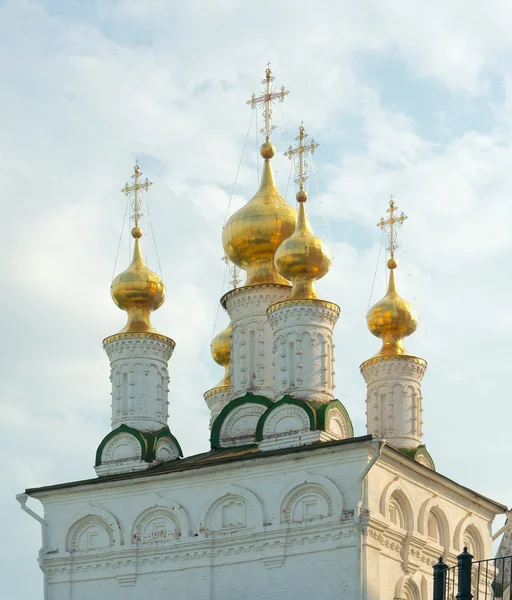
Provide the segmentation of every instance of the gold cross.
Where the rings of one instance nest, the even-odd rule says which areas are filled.
[[[264,104],[263,113],[265,124],[260,132],[265,134],[266,142],[269,142],[271,133],[275,128],[275,126],[271,126],[272,106],[275,100],[284,101],[285,97],[290,92],[282,85],[280,92],[270,86],[274,79],[270,67],[270,63],[267,64],[265,79],[260,82],[265,85],[265,89],[258,98],[253,92],[250,100],[245,103],[254,109],[260,104]]]
[[[382,216],[377,226],[383,230],[386,230],[388,241],[388,245],[387,249],[390,251],[391,259],[394,259],[395,251],[398,247],[396,240],[396,227],[401,227],[403,223],[408,217],[402,212],[398,216],[398,208],[395,204],[392,195],[389,203],[389,207],[386,212],[390,215],[386,221]]]
[[[240,283],[240,273],[241,269],[236,265],[230,262],[227,256],[225,254],[222,259],[228,266],[229,272],[231,277],[230,282],[232,289],[238,288]]]
[[[291,160],[294,159],[297,154],[299,158],[298,164],[296,164],[297,178],[295,181],[299,184],[301,192],[304,188],[304,184],[308,178],[307,172],[308,170],[307,153],[309,152],[313,153],[319,145],[312,139],[308,145],[304,144],[308,135],[306,132],[302,120],[299,130],[299,135],[295,139],[300,143],[294,148],[290,145],[289,149],[283,154]]]
[[[139,167],[137,161],[134,168],[134,173],[131,177],[133,184],[131,185],[127,182],[121,191],[127,196],[133,193],[134,194],[132,202],[133,216],[135,223],[136,228],[142,215],[141,210],[141,205],[140,190],[148,191],[147,190],[153,183],[146,178],[144,182],[140,181],[142,174],[143,174]]]

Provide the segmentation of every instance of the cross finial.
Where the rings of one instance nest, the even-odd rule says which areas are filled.
[[[312,138],[308,145],[306,143],[306,139],[309,135],[305,132],[304,123],[302,120],[299,129],[299,135],[295,138],[298,142],[294,149],[291,145],[284,155],[295,162],[295,166],[297,174],[297,179],[295,180],[299,185],[301,193],[304,189],[304,185],[308,178],[308,168],[307,155],[310,151],[311,155],[319,145]],[[295,161],[296,156],[300,159]]]
[[[230,283],[233,289],[238,288],[240,283],[240,273],[241,269],[235,264],[230,262],[228,257],[225,254],[222,259],[228,266],[230,277]]]
[[[263,104],[264,127],[259,131],[264,134],[267,142],[269,142],[271,133],[275,127],[271,125],[272,107],[276,100],[283,102],[285,98],[289,93],[283,85],[279,92],[274,88],[271,85],[274,80],[270,66],[270,62],[268,62],[264,78],[261,83],[265,85],[264,91],[258,97],[253,93],[250,100],[245,103],[255,109],[259,104]]]
[[[398,247],[397,242],[397,233],[396,228],[401,227],[403,223],[408,217],[402,212],[398,215],[398,207],[394,202],[393,196],[391,195],[389,203],[389,207],[386,212],[387,212],[389,216],[386,220],[382,217],[377,226],[383,230],[386,230],[388,240],[388,244],[387,248],[390,252],[390,256],[391,260],[394,260],[395,251]]]
[[[134,167],[134,173],[131,177],[133,184],[131,185],[127,182],[121,191],[127,196],[133,194],[131,205],[133,210],[133,218],[135,222],[135,227],[138,227],[140,219],[142,215],[141,210],[141,205],[140,190],[146,191],[153,183],[146,178],[142,183],[141,180],[142,172],[139,167],[137,160]]]

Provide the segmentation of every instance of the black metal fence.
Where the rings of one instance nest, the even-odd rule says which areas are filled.
[[[501,557],[475,561],[465,547],[463,552],[457,558],[457,565],[450,567],[444,563],[442,558],[434,565],[433,600],[512,600],[512,556]]]

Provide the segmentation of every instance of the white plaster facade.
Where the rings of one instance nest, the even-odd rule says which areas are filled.
[[[292,291],[290,286],[275,284],[263,284],[237,288],[226,294],[223,299],[232,324],[231,351],[231,387],[232,399],[249,392],[257,393],[272,399],[274,396],[273,333],[266,313],[269,306],[287,299]]]
[[[27,492],[43,503],[45,524],[41,562],[47,584],[47,600],[168,600],[259,600],[282,599],[309,600],[313,597],[349,600],[426,600],[431,598],[432,566],[440,554],[452,565],[468,534],[472,536],[479,556],[491,556],[490,528],[494,515],[506,509],[403,456],[396,450],[366,437],[290,450],[276,454],[246,450],[247,455],[226,461],[212,459],[188,469],[187,459],[167,464],[170,469],[136,474],[115,480],[93,480]],[[366,477],[360,479],[370,464]]]
[[[367,433],[386,439],[395,446],[399,448],[413,449],[422,444],[422,414],[423,410],[421,384],[427,365],[426,361],[420,358],[403,355],[398,356],[379,356],[364,362],[361,366],[361,372],[367,384],[366,412],[367,416]]]
[[[339,306],[320,300],[294,299],[285,301],[270,307],[267,312],[274,335],[275,401],[287,395],[306,400],[328,402],[334,399],[334,357],[333,330],[339,315]]]
[[[165,336],[151,333],[122,333],[106,338],[104,348],[110,360],[112,391],[112,430],[123,424],[138,430],[147,432],[156,431],[167,425],[168,413],[168,363],[174,348],[174,342]]]

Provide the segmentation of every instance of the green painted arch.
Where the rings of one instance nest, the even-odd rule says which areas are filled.
[[[106,445],[112,438],[121,433],[127,433],[133,436],[139,443],[141,447],[141,460],[148,462],[148,443],[145,437],[137,430],[123,424],[108,434],[107,434],[98,447],[96,454],[95,466],[100,466],[102,453]]]
[[[156,447],[158,440],[164,437],[170,438],[176,446],[178,450],[179,457],[182,458],[183,454],[181,447],[177,439],[171,432],[168,426],[166,426],[156,433],[152,434],[153,438],[152,443],[150,448],[151,452],[151,461],[154,459],[156,451]]]
[[[272,406],[273,402],[269,399],[263,396],[259,396],[248,392],[243,396],[235,399],[229,402],[222,410],[216,418],[212,426],[210,440],[212,450],[220,448],[220,432],[223,424],[226,418],[233,409],[244,404],[260,404],[268,408]]]
[[[398,449],[400,453],[412,459],[417,461],[418,457],[423,455],[431,465],[431,469],[435,471],[435,464],[432,458],[425,445],[420,445],[416,448],[411,449],[405,448],[400,448]]]
[[[266,420],[274,410],[285,404],[294,405],[304,409],[309,418],[310,424],[310,430],[314,430],[316,427],[316,417],[314,409],[309,406],[307,402],[302,400],[293,398],[287,395],[286,395],[280,400],[272,404],[260,418],[258,422],[256,433],[256,441],[262,441],[263,437],[263,431]]]
[[[317,417],[317,429],[325,431],[326,427],[327,417],[330,411],[335,408],[339,408],[344,416],[348,425],[349,430],[348,433],[348,438],[354,437],[354,431],[352,422],[347,410],[344,406],[339,400],[336,399],[328,403],[324,404],[319,408],[318,408],[316,413]]]

